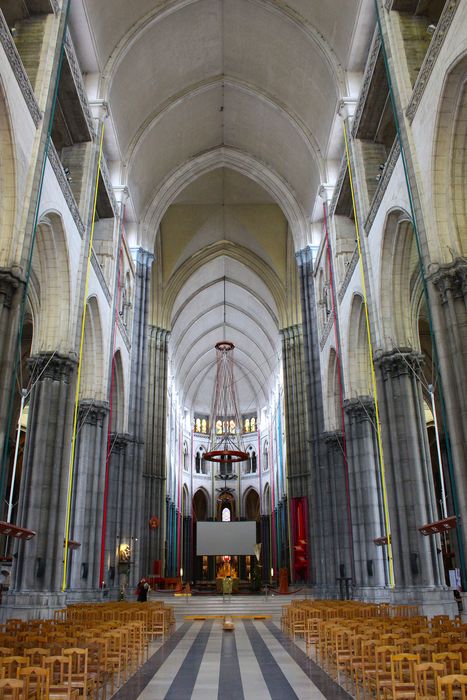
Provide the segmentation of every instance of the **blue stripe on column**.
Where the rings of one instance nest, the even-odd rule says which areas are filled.
[[[213,622],[211,621],[203,623],[200,631],[194,640],[165,697],[165,700],[182,700],[191,698],[194,688],[199,670],[205,651],[207,645]]]

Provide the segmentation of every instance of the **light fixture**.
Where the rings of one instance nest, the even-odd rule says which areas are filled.
[[[216,376],[214,388],[210,421],[210,449],[202,455],[206,461],[221,463],[219,478],[233,478],[232,470],[225,469],[225,465],[248,460],[249,456],[241,447],[241,417],[238,406],[234,370],[233,343],[224,340],[216,344]]]

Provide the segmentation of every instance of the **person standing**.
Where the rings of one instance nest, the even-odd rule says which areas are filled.
[[[233,583],[231,578],[232,577],[228,576],[223,579],[222,590],[223,588],[223,600],[225,603],[225,600],[226,594],[230,603],[231,602],[231,598],[232,588]]]
[[[143,579],[141,579],[137,589],[137,598],[138,602],[147,602],[148,593],[150,589],[148,582]]]

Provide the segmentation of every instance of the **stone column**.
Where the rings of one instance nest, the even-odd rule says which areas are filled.
[[[354,545],[356,586],[360,588],[384,586],[387,582],[385,562],[386,548],[375,546],[374,540],[385,535],[385,529],[377,439],[375,427],[375,412],[373,399],[367,395],[344,401],[347,427],[347,445]]]
[[[122,536],[128,538],[131,549],[131,566],[129,574],[129,585],[135,587],[140,577],[146,573],[142,567],[138,539],[144,527],[144,515],[142,505],[144,501],[143,486],[144,437],[145,427],[145,393],[148,377],[147,319],[150,300],[150,284],[153,255],[141,248],[134,251],[135,271],[135,294],[130,381],[129,414],[128,428],[129,436],[125,474],[125,514],[127,518],[123,525]]]
[[[23,289],[23,282],[19,274],[19,270],[0,269],[0,451],[2,468],[5,467],[3,486],[3,491],[0,495],[3,504],[6,485],[9,446],[8,439],[16,428],[12,423],[9,427],[10,436],[6,436],[7,425],[13,377],[15,366],[15,354],[17,338],[19,315],[19,311]]]
[[[108,432],[107,434],[109,407],[107,403],[89,399],[79,401],[78,430],[73,483],[72,516],[70,531],[70,539],[81,544],[70,556],[70,595],[74,598],[95,598],[99,589],[101,546],[106,459]],[[107,566],[104,573],[106,580]]]
[[[127,582],[121,579],[119,552],[122,530],[122,516],[125,506],[124,476],[126,469],[126,452],[128,441],[127,435],[111,434],[111,448],[109,464],[109,487],[107,511],[106,550],[106,572],[109,588],[118,589]],[[107,572],[107,560],[109,563]]]
[[[377,376],[380,413],[388,500],[391,527],[395,582],[397,588],[440,586],[442,581],[439,558],[436,550],[439,543],[434,537],[423,537],[418,530],[420,526],[438,519],[435,501],[432,471],[424,415],[421,388],[417,377],[423,357],[411,349],[396,349],[376,355]]]
[[[270,539],[271,519],[271,515],[261,515],[261,541],[262,545],[261,549],[262,579],[263,583],[269,582],[269,578],[270,570],[272,566],[272,562],[270,558]],[[253,554],[251,557],[251,567],[253,567],[256,558]]]
[[[143,510],[144,514],[141,549],[142,564],[149,573],[153,559],[164,561],[164,544],[165,528],[163,520],[166,479],[166,446],[167,394],[168,343],[169,333],[165,330],[151,325],[148,329],[148,349],[149,361],[146,397],[146,410],[144,468],[143,472],[144,490]],[[157,516],[160,521],[159,527],[153,530],[148,529],[147,523],[152,516]]]
[[[74,358],[48,353],[44,353],[31,358],[32,371],[37,378],[31,393],[30,405],[19,500],[18,524],[38,533],[32,540],[17,543],[18,557],[12,575],[12,594],[9,601],[18,606],[63,604],[64,594],[59,594],[62,583],[65,523],[74,401],[73,385],[76,362]]]
[[[324,486],[328,477],[327,452],[325,443],[322,439],[324,428],[324,416],[320,361],[319,335],[316,311],[316,297],[314,287],[312,249],[308,247],[296,253],[300,279],[302,315],[303,319],[303,345],[306,370],[304,374],[308,407],[309,432],[307,446],[308,461],[306,465],[307,493],[310,506],[309,518],[311,557],[311,581],[320,586],[325,586],[329,583],[328,570],[332,553],[326,550],[324,532],[328,523],[328,515],[330,511],[329,492]]]
[[[436,331],[436,340],[442,383],[454,472],[458,505],[458,511],[461,516],[461,520],[459,524],[465,559],[467,559],[467,526],[462,521],[462,513],[467,513],[467,332],[467,263],[465,259],[458,258],[451,263],[439,266],[429,278],[437,293],[437,303],[432,304],[432,309]],[[441,426],[443,419],[441,411],[438,417]]]
[[[323,434],[323,439],[327,449],[328,463],[327,475],[322,486],[321,493],[329,509],[324,518],[323,528],[324,548],[327,553],[326,584],[333,589],[338,583],[337,579],[352,578],[352,570],[348,512],[345,477],[345,467],[343,455],[343,437],[341,431],[332,431]]]

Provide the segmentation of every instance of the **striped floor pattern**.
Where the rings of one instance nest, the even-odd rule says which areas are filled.
[[[220,620],[208,620],[204,622],[184,622],[135,675],[116,694],[112,700],[246,700],[285,700],[350,700],[350,696],[305,655],[298,646],[281,633],[280,628],[272,621],[259,622],[246,620],[235,620],[236,627],[234,632],[223,632]]]

